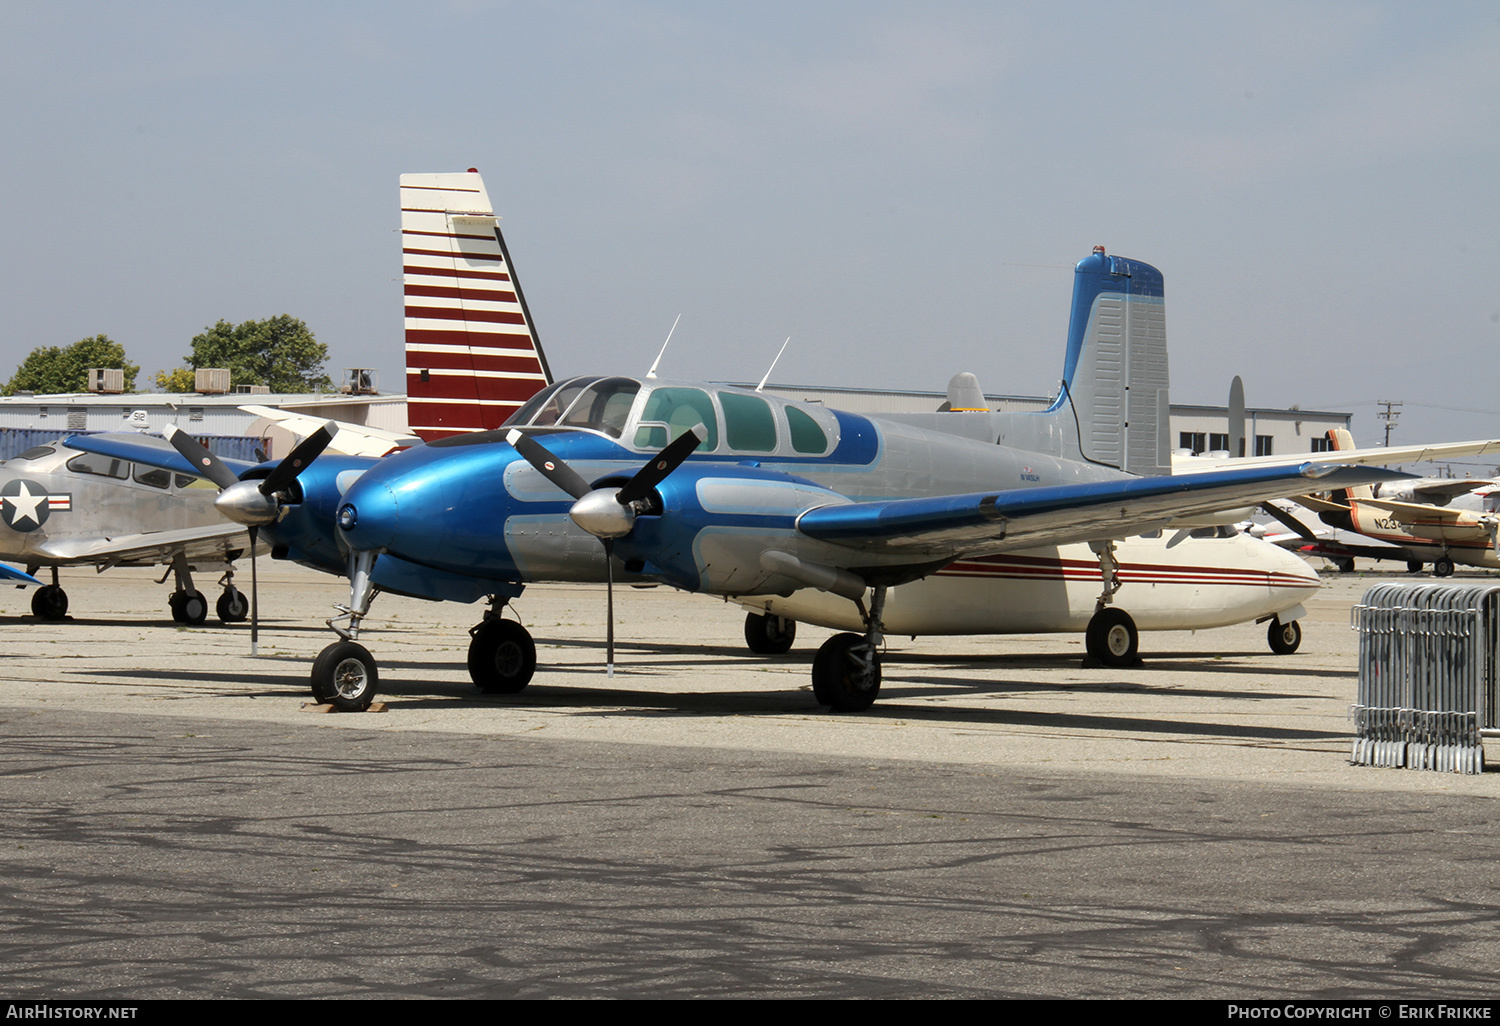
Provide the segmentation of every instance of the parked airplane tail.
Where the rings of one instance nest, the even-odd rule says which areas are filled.
[[[426,441],[461,433],[497,428],[511,413],[552,379],[481,176],[472,169],[467,173],[407,174],[400,177],[407,365],[408,420],[411,431]]]
[[[1063,376],[1057,397],[1045,412],[1004,415],[1000,443],[1111,467],[1142,475],[1171,474],[1169,379],[1164,319],[1164,286],[1161,271],[1142,262],[1108,255],[1098,246],[1093,254],[1077,264]]]
[[[1101,246],[1077,265],[1063,377],[1056,399],[1041,412],[980,412],[987,405],[972,374],[957,375],[949,384],[948,400],[937,414],[885,414],[882,418],[995,443],[1030,452],[1111,467],[1144,476],[1171,474],[1170,411],[1162,275],[1156,268],[1141,262],[1107,255]]]

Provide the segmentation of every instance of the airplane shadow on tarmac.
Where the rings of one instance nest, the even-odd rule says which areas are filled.
[[[439,710],[458,700],[492,706],[557,710],[587,709],[590,716],[693,715],[703,716],[804,714],[820,710],[805,679],[813,648],[780,657],[753,656],[740,646],[700,646],[617,643],[616,677],[605,680],[603,642],[538,638],[540,660],[537,678],[519,695],[482,695],[465,679],[452,679],[453,671],[462,671],[462,658],[380,660],[382,698],[399,708]],[[1142,667],[1117,670],[1104,680],[1050,682],[1006,679],[1007,671],[1039,670],[1078,671],[1078,654],[945,655],[900,652],[886,654],[880,700],[859,717],[964,724],[1286,742],[1344,740],[1346,733],[1255,724],[1174,720],[1096,710],[1086,713],[964,706],[949,699],[939,706],[902,700],[933,697],[935,690],[984,696],[1013,695],[1023,705],[1027,694],[1149,695],[1165,702],[1174,699],[1274,702],[1321,698],[1310,693],[1178,686],[1170,683],[1177,674],[1263,674],[1276,657],[1255,650],[1206,657],[1202,652],[1149,653]],[[307,656],[269,652],[258,658],[275,664],[274,672],[151,669],[91,670],[82,675],[136,682],[182,682],[222,688],[226,696],[310,699]],[[708,665],[717,670],[756,669],[780,672],[766,680],[766,690],[682,692],[633,687],[630,680],[682,677]],[[943,675],[943,667],[996,674],[991,680]],[[1298,669],[1297,674],[1349,678],[1352,688],[1355,672]],[[1145,671],[1150,681],[1132,679]]]

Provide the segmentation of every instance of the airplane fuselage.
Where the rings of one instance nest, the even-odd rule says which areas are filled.
[[[562,382],[513,417],[594,487],[621,484],[682,429],[702,422],[709,434],[697,452],[655,489],[670,518],[644,514],[614,549],[626,572],[690,590],[734,595],[767,594],[793,590],[805,584],[762,567],[762,552],[795,547],[799,559],[847,564],[849,551],[797,535],[796,518],[809,508],[877,499],[934,496],[1114,480],[1129,476],[1111,468],[1021,451],[977,440],[759,395],[742,389],[618,378]],[[603,547],[568,516],[574,501],[516,453],[499,431],[451,438],[398,453],[373,466],[349,488],[339,509],[341,540],[350,549],[377,550],[430,571],[510,582],[533,580],[603,581],[607,575]],[[873,565],[890,564],[894,576],[933,569],[949,561],[916,553],[868,557]]]
[[[214,507],[215,489],[198,478],[106,456],[80,452],[57,443],[34,448],[0,465],[0,558],[36,565],[155,565],[169,557],[174,544],[185,544],[191,557],[224,560],[227,553],[242,551],[247,543],[243,535],[154,545],[151,536],[202,529],[223,536],[226,523]]]

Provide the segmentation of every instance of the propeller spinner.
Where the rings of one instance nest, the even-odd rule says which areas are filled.
[[[575,499],[569,515],[581,528],[600,539],[605,549],[607,579],[607,676],[613,676],[613,542],[631,533],[637,516],[637,505],[696,449],[707,435],[706,427],[700,423],[681,434],[640,469],[621,487],[592,488],[584,478],[533,438],[517,430],[510,431],[506,439],[527,462],[550,481]]]

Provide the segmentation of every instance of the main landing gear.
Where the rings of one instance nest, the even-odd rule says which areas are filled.
[[[68,597],[65,591],[60,587],[57,569],[54,565],[51,569],[52,583],[36,590],[31,597],[31,608],[34,616],[43,621],[59,621],[65,618],[68,610]],[[27,572],[34,576],[38,567],[29,566]]]
[[[770,614],[748,613],[744,627],[745,640],[752,653],[764,655],[781,655],[789,651],[795,639],[797,626],[795,620]]]
[[[192,567],[188,564],[185,554],[180,551],[174,555],[170,566],[159,583],[164,583],[168,576],[173,576],[176,589],[168,599],[169,610],[174,621],[185,626],[198,626],[206,621],[209,610],[208,600],[194,585],[192,578]],[[233,572],[232,567],[218,580],[222,590],[215,608],[219,620],[225,624],[242,622],[248,617],[249,607],[248,598],[233,585]]]
[[[888,586],[878,585],[873,588],[870,609],[866,612],[861,601],[859,605],[866,627],[865,635],[847,632],[834,635],[820,647],[815,657],[812,670],[813,692],[819,704],[829,706],[836,712],[859,712],[868,709],[878,696],[881,683],[880,646],[883,640],[883,626],[881,622]]]

